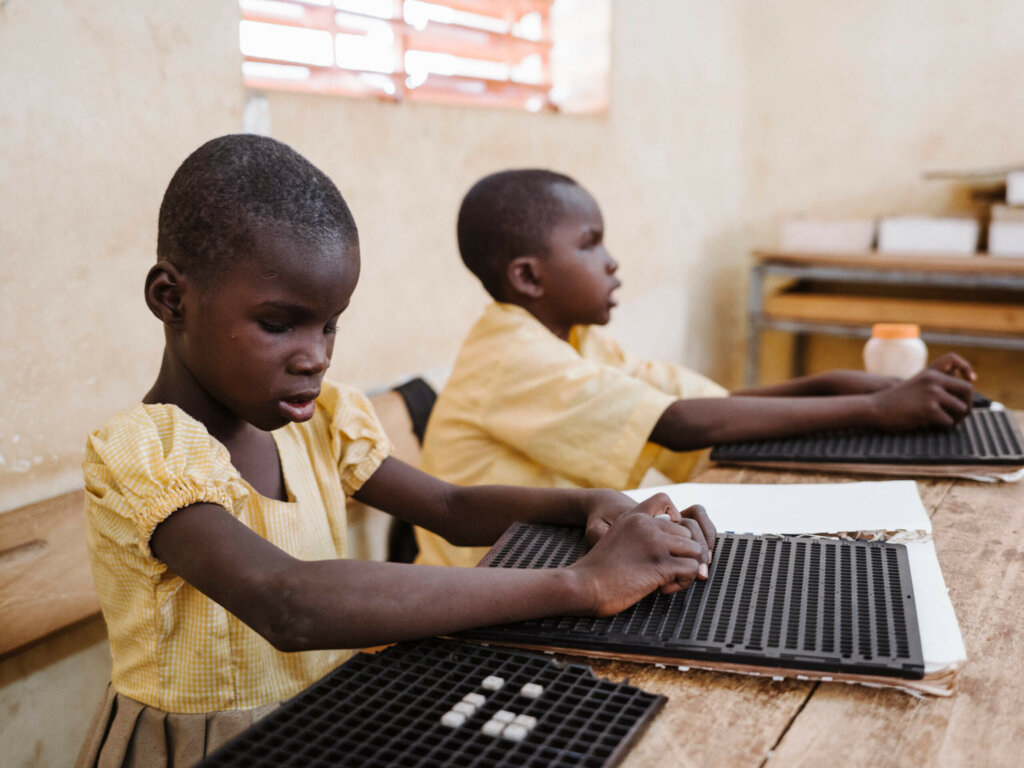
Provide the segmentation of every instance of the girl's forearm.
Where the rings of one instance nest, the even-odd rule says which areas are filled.
[[[297,562],[268,581],[260,601],[266,607],[257,630],[280,650],[296,651],[326,648],[357,648],[456,632],[473,627],[519,621],[555,614],[578,614],[593,610],[593,596],[588,593],[587,582],[571,569],[518,570],[448,568],[351,561]]]
[[[459,546],[478,546],[491,544],[515,521],[552,523],[583,526],[586,522],[585,495],[591,492],[581,489],[543,489],[494,485],[469,487],[453,486],[449,498],[449,540]]]

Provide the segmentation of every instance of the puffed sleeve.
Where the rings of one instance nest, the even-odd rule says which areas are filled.
[[[366,396],[354,387],[324,379],[317,403],[327,410],[330,422],[329,429],[332,455],[338,466],[343,491],[348,497],[357,492],[393,450],[392,446],[377,417],[372,405]]]
[[[204,426],[173,405],[142,405],[113,419],[89,437],[83,467],[90,523],[95,533],[147,559],[153,559],[148,543],[155,528],[174,511],[201,502],[217,504],[235,515],[235,505],[246,492],[225,448],[209,435]]]

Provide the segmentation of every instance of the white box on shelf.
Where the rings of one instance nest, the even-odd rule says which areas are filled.
[[[918,253],[958,255],[970,255],[976,253],[979,231],[979,224],[975,219],[965,218],[951,218],[920,216],[901,216],[882,219],[879,226],[878,247],[879,252],[904,253]]]
[[[872,251],[876,228],[875,221],[870,219],[832,219],[798,218],[783,221],[779,235],[779,250],[786,252],[817,253],[850,253]]]
[[[990,223],[988,238],[988,251],[991,256],[1012,257],[1024,257],[1024,221],[1002,220],[994,220]]]
[[[1024,205],[1024,170],[1011,171],[1007,176],[1006,187],[1006,202],[1011,205]]]

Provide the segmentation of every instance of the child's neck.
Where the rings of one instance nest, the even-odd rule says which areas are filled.
[[[165,350],[160,372],[154,385],[142,400],[146,404],[160,403],[175,405],[202,424],[210,434],[228,450],[232,463],[245,481],[264,497],[286,500],[286,491],[278,451],[272,435],[243,420],[212,398],[198,383],[177,357]]]
[[[153,386],[143,398],[143,402],[149,404],[162,403],[175,405],[202,424],[214,438],[229,447],[241,440],[252,431],[262,431],[242,419],[211,397],[194,378],[178,357],[165,349],[158,376]]]
[[[557,337],[563,341],[569,340],[573,326],[558,322],[555,314],[547,310],[546,305],[542,302],[523,300],[514,300],[505,299],[506,303],[512,304],[520,307],[528,312]]]

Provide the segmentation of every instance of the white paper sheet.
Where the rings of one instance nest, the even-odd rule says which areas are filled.
[[[914,480],[825,484],[706,484],[688,483],[627,491],[628,495],[640,502],[658,492],[665,492],[680,510],[697,502],[703,505],[719,531],[758,534],[833,533],[855,531],[910,531],[931,532],[931,525]],[[933,543],[927,540],[905,542],[913,585],[926,674],[955,666],[966,660],[966,652],[959,626],[941,571]]]
[[[926,674],[962,663],[966,660],[966,652],[959,626],[940,568],[933,541],[906,543],[912,580]]]
[[[679,510],[694,504],[703,505],[719,531],[756,534],[775,533],[829,533],[872,530],[889,531],[931,531],[931,524],[913,480],[815,484],[709,484],[687,483],[632,490],[625,493],[639,502],[658,492],[666,493]]]

